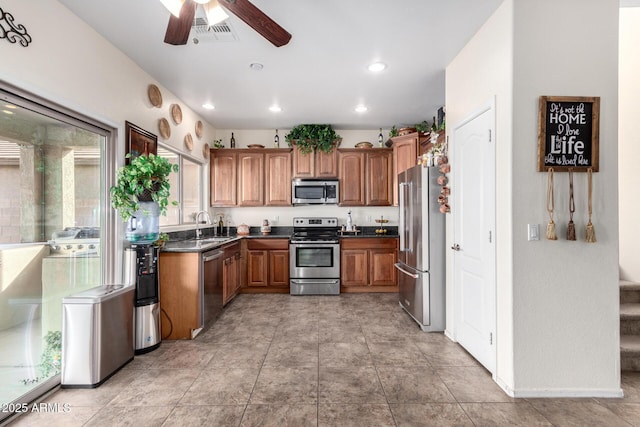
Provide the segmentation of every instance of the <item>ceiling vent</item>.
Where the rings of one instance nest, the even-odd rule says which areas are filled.
[[[226,21],[210,26],[208,24],[205,18],[196,16],[193,23],[191,33],[192,39],[195,44],[202,42],[208,42],[215,41],[219,42],[230,41],[237,41],[238,39],[230,24]]]

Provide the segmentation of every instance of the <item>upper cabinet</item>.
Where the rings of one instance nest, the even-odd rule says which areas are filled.
[[[211,151],[210,170],[210,206],[262,206],[266,205],[279,206],[291,205],[291,149],[215,149]]]
[[[393,156],[393,150],[389,149],[338,149],[338,156],[340,187],[340,206],[388,206],[392,204],[393,190],[392,184]]]
[[[265,155],[265,205],[270,206],[287,206],[291,205],[291,173],[292,155],[290,150],[283,151],[279,150],[276,152],[267,152]]]
[[[210,204],[213,206],[235,206],[237,202],[237,154],[235,150],[229,150],[220,149],[216,150],[211,150],[210,163]]]
[[[337,150],[335,149],[329,153],[321,152],[321,151],[303,154],[298,148],[294,146],[293,151],[293,178],[334,178],[338,176],[337,157]]]
[[[423,133],[416,132],[392,138],[393,146],[394,169],[393,178],[393,185],[394,193],[393,204],[398,205],[397,186],[398,188],[397,175],[400,173],[416,165],[417,161],[418,155],[422,153],[430,139],[429,135]]]

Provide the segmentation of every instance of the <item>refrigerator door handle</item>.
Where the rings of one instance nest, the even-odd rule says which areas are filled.
[[[396,269],[397,269],[401,272],[415,279],[418,279],[420,275],[412,273],[408,271],[403,268],[402,267],[400,263],[395,263],[394,265]]]
[[[410,182],[401,182],[399,185],[399,204],[400,212],[399,225],[400,231],[399,235],[400,239],[399,246],[399,252],[410,252],[411,250],[407,245],[408,236],[411,240],[412,231],[407,237],[407,225],[412,229],[412,221],[411,217],[412,213],[407,211],[407,204],[406,195],[409,190],[411,185]]]

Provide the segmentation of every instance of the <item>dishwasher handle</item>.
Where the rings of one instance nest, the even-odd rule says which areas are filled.
[[[224,253],[224,251],[217,251],[215,252],[208,252],[203,255],[203,261],[206,262],[214,260],[222,257]]]

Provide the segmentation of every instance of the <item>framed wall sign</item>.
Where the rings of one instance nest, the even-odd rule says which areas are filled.
[[[537,171],[546,171],[552,167],[556,171],[567,171],[571,168],[576,172],[586,172],[590,167],[593,172],[597,172],[599,167],[599,117],[600,97],[577,97],[541,96],[539,100],[538,160]]]
[[[131,158],[134,158],[138,156],[152,154],[157,155],[157,136],[127,121],[125,122],[126,144],[126,153],[131,154]],[[129,160],[127,157],[124,162],[129,165]]]

